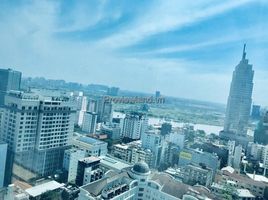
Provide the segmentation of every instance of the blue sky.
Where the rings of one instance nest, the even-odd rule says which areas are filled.
[[[159,90],[166,95],[226,103],[233,69],[241,59],[243,43],[247,43],[247,56],[255,71],[253,102],[267,106],[268,94],[267,90],[268,82],[268,1],[232,0],[198,0],[194,1],[160,0],[153,1],[107,0],[89,0],[33,1],[29,0],[19,1],[0,0],[0,23],[0,42],[2,46],[0,50],[0,67],[5,68],[10,67],[22,71],[25,76],[42,76],[53,79],[62,79],[84,83],[96,83],[117,86],[124,89],[147,92],[153,92]]]

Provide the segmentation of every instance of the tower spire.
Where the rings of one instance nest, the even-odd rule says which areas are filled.
[[[246,52],[245,51],[246,47],[246,43],[245,43],[243,48],[243,52],[242,59],[243,61],[246,57]]]

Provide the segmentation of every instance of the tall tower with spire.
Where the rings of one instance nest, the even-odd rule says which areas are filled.
[[[254,71],[252,70],[252,66],[246,58],[246,44],[244,44],[243,52],[241,60],[234,70],[228,100],[225,119],[224,128],[224,132],[232,133],[241,136],[246,136],[247,132],[248,120],[249,120],[252,100],[253,83]]]

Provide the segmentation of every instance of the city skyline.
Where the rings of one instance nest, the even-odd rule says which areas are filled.
[[[253,102],[259,104],[267,106],[266,100],[268,96],[265,90],[268,83],[265,76],[267,72],[266,46],[268,39],[268,31],[264,20],[267,16],[268,3],[261,1],[218,1],[211,4],[207,1],[200,1],[194,4],[190,3],[171,1],[157,1],[147,2],[142,5],[121,1],[115,5],[108,1],[91,2],[91,4],[60,1],[56,3],[51,1],[33,2],[17,2],[1,1],[0,24],[3,28],[0,40],[5,48],[0,51],[2,59],[0,64],[1,68],[11,68],[23,72],[24,76],[45,76],[51,79],[63,79],[67,81],[87,84],[94,83],[117,86],[123,89],[152,93],[157,90],[166,95],[215,102],[226,103],[232,76],[233,68],[240,59],[243,43],[247,43],[247,55],[254,67],[256,74],[254,81]],[[245,12],[248,17],[243,17]]]

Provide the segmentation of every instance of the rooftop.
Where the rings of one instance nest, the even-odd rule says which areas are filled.
[[[255,175],[254,177],[254,174],[251,174],[247,173],[247,176],[252,179],[256,181],[258,181],[268,183],[268,178],[262,175]]]
[[[91,156],[89,157],[83,158],[78,161],[89,163],[91,163],[96,162],[101,160],[97,157]]]
[[[123,149],[128,149],[129,147],[129,145],[125,144],[115,144],[114,147],[117,147]]]
[[[224,167],[220,170],[224,171],[228,171],[230,173],[234,173],[235,171],[235,169],[230,166],[226,166],[228,167]]]
[[[90,137],[82,136],[78,138],[77,139],[77,140],[88,144],[94,145],[103,144],[104,142]]]
[[[174,179],[169,175],[167,175],[163,173],[153,173],[150,177],[148,181],[152,181],[156,182],[161,186],[160,189],[162,192],[170,195],[176,198],[182,199],[183,195],[187,194],[189,192],[193,193],[203,198],[204,199],[215,199],[213,194],[211,194],[209,190],[207,188],[198,186],[190,186],[179,182]],[[130,175],[127,170],[122,172],[118,173],[112,171],[106,172],[105,177],[97,181],[88,184],[81,187],[80,189],[82,189],[90,193],[93,197],[97,197],[101,195],[102,191],[114,185],[119,183],[124,184],[129,184],[134,181],[136,181]]]
[[[101,161],[99,162],[103,165],[111,169],[122,170],[122,169],[130,167],[131,165],[128,164],[124,162],[120,161],[119,161],[116,159],[111,157],[105,156],[100,156]]]
[[[36,197],[48,191],[52,191],[56,189],[60,188],[65,185],[63,184],[61,184],[55,181],[51,181],[49,182],[35,186],[31,188],[25,190],[30,196],[35,197]]]
[[[150,171],[150,170],[147,163],[143,162],[140,162],[136,163],[133,167],[133,171],[138,173],[145,174],[149,173]]]
[[[209,190],[204,187],[194,186],[190,186],[183,183],[179,182],[174,179],[169,175],[162,173],[155,173],[151,178],[151,180],[153,180],[157,182],[161,185],[162,188],[161,191],[177,198],[182,199],[184,194],[185,194],[189,191],[195,192],[201,196],[206,196],[207,198],[205,199],[215,199],[213,195],[209,192]]]
[[[252,194],[251,193],[249,190],[245,189],[237,189],[237,194],[239,197],[246,198],[254,198],[256,197]]]
[[[233,180],[238,181],[245,184],[252,184],[257,186],[262,187],[267,184],[267,183],[260,181],[254,180],[250,178],[246,175],[235,173],[237,172],[231,173],[228,171],[222,171],[222,175],[220,175],[220,176],[224,175],[222,176],[227,176],[227,178]]]
[[[126,172],[122,172],[120,173],[110,173],[106,174],[104,178],[98,180],[88,184],[81,187],[81,189],[83,189],[90,193],[93,197],[97,197],[97,196],[101,195],[102,190],[105,189],[110,183],[110,185],[114,183],[112,182],[117,182],[117,180],[124,180],[124,181],[129,183],[133,181]]]

